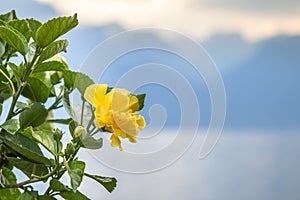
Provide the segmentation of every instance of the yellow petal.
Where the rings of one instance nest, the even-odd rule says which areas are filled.
[[[144,128],[146,124],[144,117],[142,115],[138,115],[137,117],[136,115],[136,123],[137,123],[140,130]]]
[[[128,110],[129,108],[129,103],[130,99],[129,98],[130,92],[124,89],[119,89],[117,88],[113,90],[112,102],[111,103],[111,109],[115,111],[124,111],[124,112]]]
[[[115,126],[116,127],[127,134],[134,136],[137,135],[138,131],[138,127],[135,120],[135,116],[131,116],[130,114],[122,112],[121,113],[117,112],[116,111],[113,115],[115,123],[114,127]]]
[[[112,135],[110,138],[111,140],[111,144],[113,147],[117,147],[121,150],[122,150],[121,143],[120,139],[113,134]]]
[[[137,140],[135,136],[133,136],[127,135],[127,139],[128,138],[130,142],[135,143],[137,142]]]
[[[94,105],[96,106],[102,104],[106,95],[108,87],[108,85],[106,84],[98,84],[98,86],[96,88],[94,100]]]
[[[88,86],[85,91],[84,98],[91,104],[96,107],[103,102],[105,95],[107,91],[108,85],[106,84],[93,84],[89,86]]]

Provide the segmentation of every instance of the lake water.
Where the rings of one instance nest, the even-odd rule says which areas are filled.
[[[139,150],[147,157],[147,152],[153,151],[152,147],[159,149],[159,146],[168,148],[168,146],[162,146],[164,142],[171,141],[175,134],[170,131],[166,131],[165,134],[158,135],[148,140],[141,140],[136,144],[124,144],[125,151],[120,152],[116,149],[110,148],[108,143],[106,142],[103,149],[96,151],[84,151],[80,153],[80,158],[87,161],[87,172],[110,176],[115,176],[118,180],[118,185],[115,191],[111,194],[95,182],[86,178],[80,189],[84,193],[92,199],[121,200],[129,200],[180,199],[237,200],[255,200],[259,199],[266,200],[286,199],[293,200],[300,199],[300,134],[296,131],[278,130],[274,131],[244,130],[224,130],[220,139],[214,150],[209,156],[202,160],[198,158],[199,151],[203,140],[203,135],[197,136],[189,149],[174,163],[164,168],[151,173],[142,173],[143,168],[147,170],[158,167],[166,162],[163,161],[170,159],[164,154],[156,154],[145,162],[133,159],[129,155],[127,151],[135,152]],[[127,171],[134,170],[140,170],[138,174],[117,171],[110,168],[120,168],[123,166]],[[104,153],[106,157],[100,157]],[[105,161],[108,160],[109,164]]]

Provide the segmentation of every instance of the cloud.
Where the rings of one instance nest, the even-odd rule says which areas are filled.
[[[266,12],[253,12],[262,8],[257,8],[261,5],[266,8],[270,4],[275,10],[279,10],[280,6],[286,4],[286,1],[282,3],[277,0],[273,1],[269,0],[261,4],[255,0],[252,6],[252,1],[248,0],[241,3],[237,0],[225,0],[222,4],[220,0],[213,0],[211,4],[206,0],[197,1],[193,0],[116,0],[112,1],[102,0],[87,0],[83,1],[71,0],[37,0],[41,2],[47,3],[55,8],[59,13],[68,14],[78,13],[81,23],[97,25],[105,24],[113,22],[119,23],[127,28],[132,29],[152,26],[166,28],[181,32],[197,39],[202,39],[208,37],[216,32],[239,32],[245,37],[251,40],[255,40],[279,34],[300,34],[300,15],[286,13],[285,15],[278,15],[278,13]],[[297,9],[297,0],[288,0],[295,3],[286,5],[292,9]],[[245,12],[246,9],[253,10],[252,12]]]
[[[278,0],[203,0],[201,1],[197,0],[193,0],[193,1],[192,5],[196,5],[203,6],[203,5],[215,7],[219,8],[232,9],[239,10],[247,12],[256,13],[264,13],[281,15],[296,16],[294,15],[300,16],[300,0],[284,0],[286,1]]]

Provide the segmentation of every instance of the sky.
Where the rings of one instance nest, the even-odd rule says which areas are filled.
[[[98,25],[106,24],[114,22],[120,24],[128,29],[134,29],[144,27],[160,27],[174,30],[188,35],[197,39],[204,39],[217,32],[229,33],[236,32],[241,33],[247,40],[254,41],[274,36],[280,34],[295,35],[300,33],[300,0],[224,0],[87,0],[83,1],[73,0],[37,0],[51,5],[58,13],[70,15],[76,12],[79,14],[81,23],[87,24]]]

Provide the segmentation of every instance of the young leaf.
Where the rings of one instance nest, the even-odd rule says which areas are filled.
[[[36,36],[36,43],[42,48],[47,46],[54,41],[59,37],[64,34],[71,30],[73,28],[77,26],[78,24],[77,14],[73,15],[75,16],[65,17],[59,17],[48,21],[40,26],[37,31]]]
[[[85,163],[81,161],[75,160],[73,160],[66,164],[69,166],[66,166],[70,178],[71,186],[74,192],[75,192],[80,185],[82,181],[83,175],[84,175]]]
[[[42,24],[42,23],[32,18],[28,19],[25,20],[27,21],[29,25],[32,38],[35,39],[36,33],[38,29]]]
[[[5,122],[5,123],[1,125],[1,129],[2,128],[7,131],[7,132],[11,134],[15,134],[19,129],[20,125],[19,124],[19,120],[17,119],[11,119],[6,121]]]
[[[33,132],[33,128],[30,126],[26,128],[25,127],[24,131],[21,132],[21,134],[32,140],[34,140],[33,135],[32,137]]]
[[[28,84],[24,89],[22,93],[22,95],[34,101],[45,103],[46,102],[48,98],[50,93],[50,89],[46,84],[46,83],[42,81],[38,78],[34,77],[29,77],[28,80]]]
[[[20,33],[12,28],[10,28],[6,26],[0,26],[0,38],[2,38],[4,40],[11,46],[18,51],[23,55],[27,55],[26,54],[28,51],[28,46],[26,38]]]
[[[16,30],[24,36],[27,42],[28,43],[31,36],[31,32],[28,21],[23,19],[24,20],[14,19],[16,20],[12,20],[8,22],[8,25]]]
[[[21,129],[23,129],[29,126],[36,127],[44,123],[47,117],[48,113],[45,107],[40,103],[36,102],[27,110],[23,111],[20,115],[19,119],[20,121],[20,125]]]
[[[11,11],[5,14],[0,15],[0,20],[2,20],[6,22],[8,22],[12,20],[17,19],[16,13],[15,10],[11,10]]]
[[[28,138],[20,134],[11,135],[7,133],[3,133],[0,135],[0,139],[7,145],[15,151],[22,155],[29,160],[34,161],[32,162],[46,164],[50,165],[51,163],[48,159],[44,157],[38,145],[34,142]]]
[[[56,61],[48,61],[50,62],[46,62],[37,64],[33,70],[33,73],[48,71],[63,71],[67,70],[65,66],[62,62]]]
[[[38,60],[37,63],[43,62],[43,61],[48,59],[52,57],[61,52],[66,52],[66,49],[68,45],[68,41],[66,40],[59,40],[52,43],[48,46],[45,49],[40,55]]]
[[[41,176],[48,174],[48,169],[45,165],[36,163],[31,162],[33,161],[28,161],[23,159],[19,159],[11,157],[7,157],[8,161],[12,164],[17,168],[21,170],[29,179],[30,177],[31,179],[32,175]]]
[[[117,181],[115,178],[105,177],[100,176],[96,175],[92,175],[85,173],[85,177],[86,176],[93,179],[105,187],[110,193],[115,189]]]
[[[33,138],[38,142],[43,145],[46,149],[54,155],[55,155],[61,151],[62,147],[62,143],[54,140],[53,133],[48,131],[49,132],[43,131],[34,131],[32,134]]]
[[[0,189],[0,199],[2,200],[6,200],[17,199],[20,194],[19,190],[16,188],[11,188],[9,189]],[[4,180],[4,184],[7,185],[11,184],[15,184],[17,180],[15,174],[9,169],[5,167],[2,167],[2,174],[0,174],[1,178],[1,180]]]

